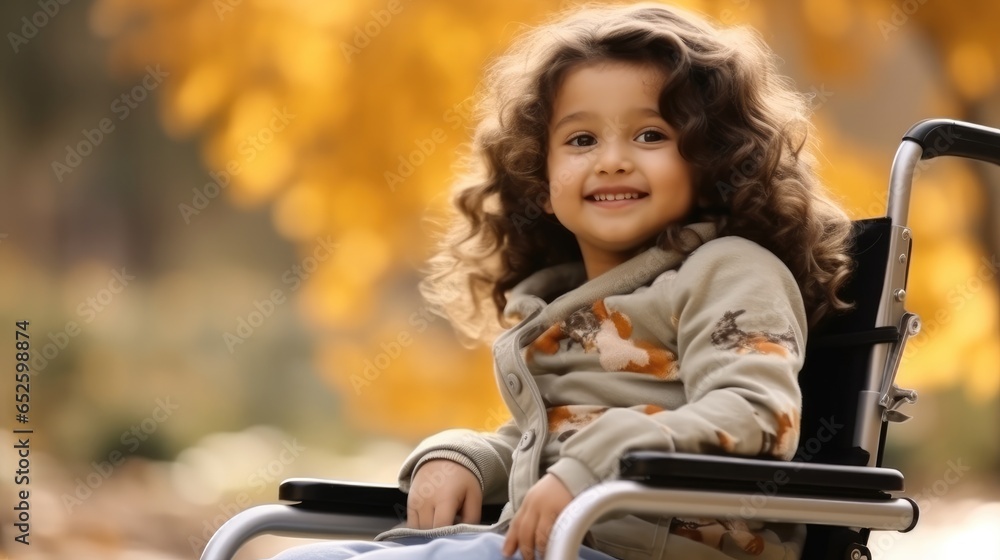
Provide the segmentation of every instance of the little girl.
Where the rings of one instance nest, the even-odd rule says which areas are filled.
[[[809,150],[806,100],[777,74],[773,55],[756,35],[744,29],[721,29],[692,14],[656,3],[581,9],[526,34],[489,68],[468,172],[459,183],[455,199],[458,213],[421,286],[424,296],[469,341],[493,341],[497,383],[513,418],[493,434],[451,429],[426,439],[403,464],[398,483],[409,494],[406,525],[378,536],[372,543],[324,543],[292,549],[279,558],[541,558],[557,515],[583,490],[615,476],[620,455],[634,448],[792,458],[798,442],[801,398],[797,384],[808,328],[826,313],[848,307],[836,294],[850,270],[845,248],[851,223],[821,189]],[[799,558],[805,527],[743,521],[624,515],[595,524],[580,555],[586,559]],[[479,525],[482,503],[507,503],[498,524]]]

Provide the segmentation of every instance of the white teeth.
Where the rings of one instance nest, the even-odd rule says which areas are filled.
[[[599,194],[593,195],[593,198],[598,201],[610,201],[615,200],[636,199],[640,198],[640,193],[620,193],[618,194]]]

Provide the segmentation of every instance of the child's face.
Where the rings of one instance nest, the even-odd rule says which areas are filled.
[[[684,217],[693,203],[692,166],[679,155],[676,131],[660,116],[658,99],[664,78],[662,72],[650,66],[618,62],[603,62],[578,66],[568,71],[555,97],[549,129],[547,168],[550,185],[550,200],[546,207],[578,240],[590,279],[627,260],[649,244],[667,225]],[[597,200],[600,195],[616,195],[609,198],[630,197],[620,200]]]

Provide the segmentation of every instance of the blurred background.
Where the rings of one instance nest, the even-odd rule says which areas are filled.
[[[32,369],[29,422],[20,425],[9,407],[3,415],[0,537],[9,558],[195,559],[216,527],[248,505],[274,501],[279,480],[297,475],[392,483],[402,458],[421,437],[455,425],[491,430],[507,419],[493,381],[488,350],[462,348],[447,323],[428,314],[417,292],[418,268],[431,253],[432,219],[446,209],[454,156],[469,138],[471,99],[485,63],[524,28],[575,2],[412,0],[35,0],[0,5],[0,21],[8,43],[0,52],[0,316],[5,326],[1,363],[14,365],[16,321],[29,321]],[[939,160],[919,168],[910,211],[916,247],[910,270],[909,307],[924,318],[924,330],[909,347],[897,382],[921,392],[910,422],[892,425],[885,463],[907,474],[908,495],[924,499],[920,525],[912,534],[881,534],[872,540],[876,557],[1000,558],[1000,310],[996,278],[1000,262],[1000,175],[995,168],[963,161]],[[883,214],[889,165],[903,131],[920,119],[945,116],[1000,127],[1000,44],[995,33],[1000,5],[992,0],[694,0],[674,2],[730,24],[751,24],[764,35],[801,91],[812,92],[823,176],[853,218]],[[30,547],[15,543],[14,433],[30,428]],[[297,541],[266,536],[245,547],[241,558],[266,557]],[[0,392],[10,404],[15,383],[8,377]]]

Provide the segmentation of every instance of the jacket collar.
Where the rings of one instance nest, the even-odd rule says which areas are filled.
[[[657,276],[680,265],[688,253],[716,236],[716,226],[711,223],[690,224],[682,230],[680,237],[685,252],[665,250],[655,246],[587,282],[583,262],[566,263],[540,270],[521,281],[509,293],[503,316],[509,319],[519,318],[526,319],[538,311],[538,323],[549,325],[561,320],[577,309],[610,295],[629,293],[652,282]],[[563,294],[546,306],[544,297],[559,293]]]

